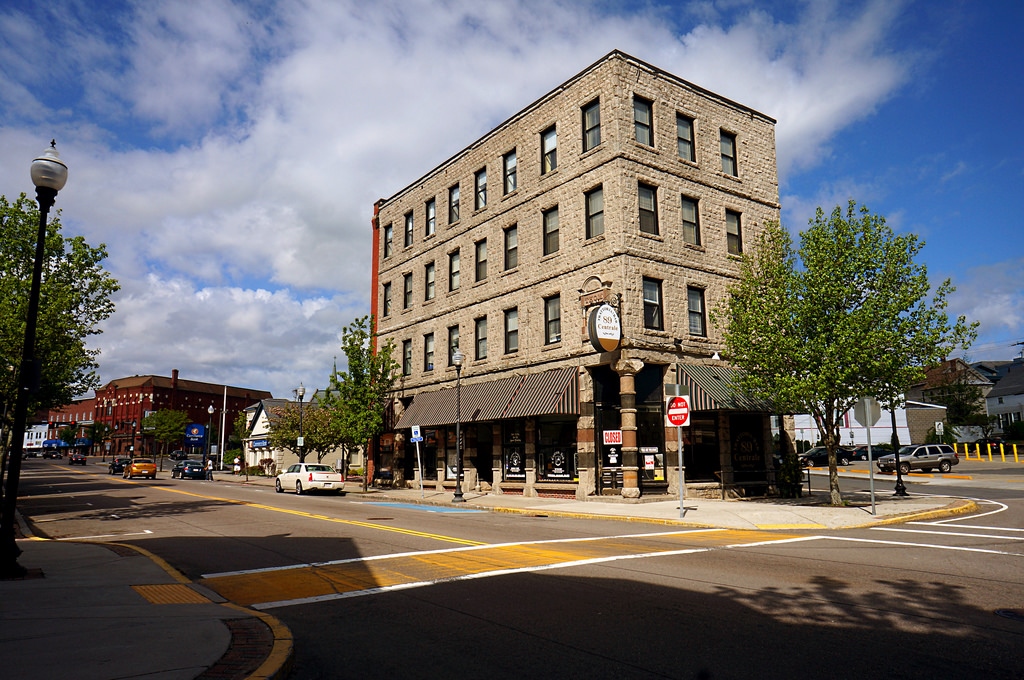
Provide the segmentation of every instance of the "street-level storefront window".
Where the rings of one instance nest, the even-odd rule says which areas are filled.
[[[666,468],[664,452],[664,418],[660,404],[656,405],[637,405],[637,426],[638,458],[641,478],[645,484],[650,483],[666,483]]]
[[[422,464],[422,476],[424,480],[436,480],[438,467],[438,445],[441,430],[435,429],[423,429],[422,434],[424,441],[419,445],[423,448],[420,457]],[[411,459],[413,465],[417,465],[415,444],[411,444],[412,448],[411,455],[406,456]]]
[[[521,420],[505,422],[502,427],[502,457],[503,481],[526,482],[525,437],[525,422]]]
[[[455,480],[457,475],[458,455],[456,436],[456,428],[453,424],[446,429],[447,435],[445,474],[445,480]],[[465,441],[465,432],[463,428],[460,428],[463,441],[463,446]]]
[[[577,423],[575,418],[540,417],[538,425],[537,460],[537,477],[549,481],[578,481],[576,453],[577,431]]]

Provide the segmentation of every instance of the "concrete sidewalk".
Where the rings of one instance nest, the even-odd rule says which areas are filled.
[[[193,584],[155,555],[127,545],[46,540],[28,537],[19,539],[20,564],[30,570],[24,579],[0,581],[0,656],[4,661],[4,678],[74,678],[78,680],[108,680],[112,678],[144,678],[156,680],[190,680],[196,678],[227,680],[284,679],[289,671],[292,655],[292,633],[274,617],[228,603],[215,593]]]
[[[978,508],[974,502],[915,493],[913,481],[908,479],[908,497],[894,497],[891,478],[877,479],[874,509],[867,491],[844,492],[844,507],[829,506],[826,477],[815,476],[815,482],[822,487],[798,499],[758,498],[739,500],[723,500],[686,497],[684,514],[680,514],[678,497],[657,496],[630,500],[615,496],[596,497],[585,501],[469,491],[464,493],[465,507],[501,512],[584,518],[603,518],[627,521],[679,524],[683,526],[740,529],[839,529],[863,527],[974,512]],[[385,502],[452,506],[452,491],[440,492],[434,489],[368,489],[365,493],[359,483],[350,481],[344,487],[347,499],[365,502]],[[220,474],[215,481],[273,487],[275,479]]]
[[[290,631],[274,617],[226,602],[220,596],[191,582],[158,557],[141,549],[125,545],[32,539],[29,528],[21,524],[21,565],[30,570],[25,580],[0,581],[0,658],[4,659],[5,678],[75,678],[81,680],[142,677],[161,680],[287,678],[293,649]],[[825,490],[800,499],[766,499],[734,501],[686,498],[685,515],[681,518],[678,499],[628,501],[617,497],[582,501],[466,492],[464,504],[452,504],[453,493],[414,489],[362,491],[361,485],[350,481],[340,502],[422,504],[525,514],[643,522],[691,527],[832,530],[953,515],[977,510],[973,502],[912,494],[906,498],[894,498],[891,489],[877,492],[875,514],[865,493],[845,494],[848,506],[829,507]],[[273,478],[249,478],[219,472],[214,482],[273,487]]]

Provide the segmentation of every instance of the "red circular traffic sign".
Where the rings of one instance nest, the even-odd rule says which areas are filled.
[[[670,425],[680,427],[687,426],[689,419],[689,399],[684,396],[677,396],[669,399],[668,402],[666,416]]]

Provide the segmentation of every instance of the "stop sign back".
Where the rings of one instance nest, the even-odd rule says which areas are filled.
[[[669,397],[666,402],[666,421],[669,426],[680,427],[685,427],[689,425],[690,411],[689,395],[679,396]]]

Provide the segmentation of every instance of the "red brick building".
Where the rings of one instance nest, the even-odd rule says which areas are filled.
[[[142,419],[151,412],[168,409],[186,412],[189,422],[212,426],[213,443],[220,444],[222,424],[225,432],[224,443],[232,436],[233,424],[239,412],[256,402],[273,397],[269,391],[180,379],[178,369],[173,369],[170,377],[149,375],[118,378],[97,389],[92,409],[92,420],[109,427],[109,434],[99,450],[94,446],[94,452],[113,455],[126,455],[133,451],[139,454],[153,455],[160,453],[152,436],[142,431]],[[213,414],[208,413],[210,405],[215,409]],[[61,411],[76,410],[69,406]]]

